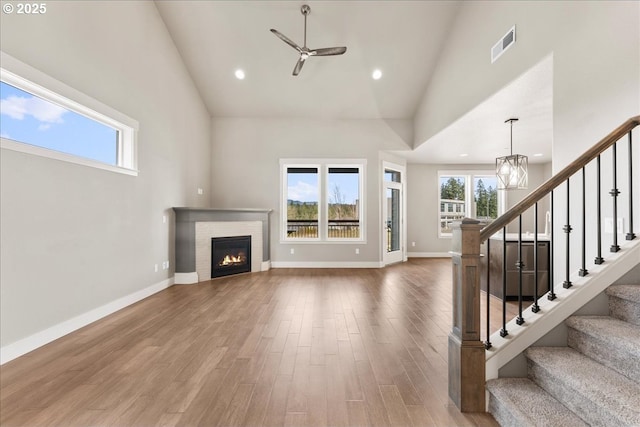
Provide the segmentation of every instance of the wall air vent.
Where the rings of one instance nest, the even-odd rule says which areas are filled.
[[[493,63],[509,48],[514,44],[516,40],[515,33],[515,25],[491,48],[491,63]]]

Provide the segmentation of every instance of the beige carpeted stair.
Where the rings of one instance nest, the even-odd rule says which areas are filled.
[[[531,347],[525,351],[528,367],[528,378],[502,378],[486,382],[490,397],[489,410],[501,426],[557,426],[566,427],[590,425],[595,426],[640,426],[640,285],[612,285],[608,289],[610,316],[573,316],[566,320],[568,331],[568,347]]]

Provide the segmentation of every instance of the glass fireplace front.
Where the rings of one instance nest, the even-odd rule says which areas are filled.
[[[219,277],[248,272],[251,272],[251,236],[236,236],[232,237],[211,238],[211,278]]]

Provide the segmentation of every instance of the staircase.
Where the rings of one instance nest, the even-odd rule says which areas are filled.
[[[633,222],[640,208],[638,182],[632,171],[640,133],[640,115],[626,121],[492,222],[482,224],[478,219],[466,218],[452,225],[452,302],[453,322],[448,341],[449,397],[462,412],[484,412],[487,406],[485,394],[489,393],[489,410],[503,426],[562,426],[587,425],[640,427],[640,282],[630,286],[610,286],[637,266],[640,259],[640,240],[634,231]],[[570,316],[605,290],[610,300],[609,316]],[[568,332],[567,347],[530,347],[564,321]],[[497,379],[500,369],[522,354],[527,361],[527,378]],[[516,306],[507,307],[506,297],[501,299],[498,319],[492,316],[492,292],[502,290],[502,296],[514,283],[517,287],[517,315],[510,321]],[[507,236],[513,232],[518,245],[515,275],[507,271]],[[548,235],[539,234],[539,203],[548,203],[550,213]],[[483,257],[481,252],[491,253],[502,246],[502,273],[491,274],[491,256]],[[550,255],[547,261],[539,258],[540,237],[549,241]],[[612,184],[606,209],[603,185]],[[524,238],[524,229],[533,225],[533,237]],[[548,284],[548,290],[544,296],[538,287]],[[524,225],[523,216],[530,215],[530,226]],[[485,342],[480,339],[483,325],[486,329]],[[611,166],[603,166],[602,155]],[[523,302],[528,298],[534,300],[531,304]],[[480,288],[487,291],[481,296]]]
[[[524,353],[527,359],[528,378],[501,378],[488,381],[486,386],[490,394],[489,410],[501,426],[560,426],[564,427],[581,426],[640,426],[640,285],[612,285],[605,291],[609,298],[609,316],[572,316],[565,321],[568,331],[568,347],[530,347]]]

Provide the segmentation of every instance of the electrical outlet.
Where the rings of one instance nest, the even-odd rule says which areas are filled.
[[[411,246],[414,247],[416,246],[416,242],[414,240],[412,243],[411,241]]]
[[[198,188],[197,190],[197,194],[199,195],[203,195],[203,190],[202,188]]]
[[[355,254],[359,254],[360,252],[359,248],[355,248]]]
[[[165,223],[167,222],[167,217],[168,216],[164,215],[162,217],[162,222]]]
[[[158,264],[155,264],[154,269],[155,272],[158,272]]]
[[[291,255],[295,254],[295,249],[293,248],[290,249],[290,253]]]

